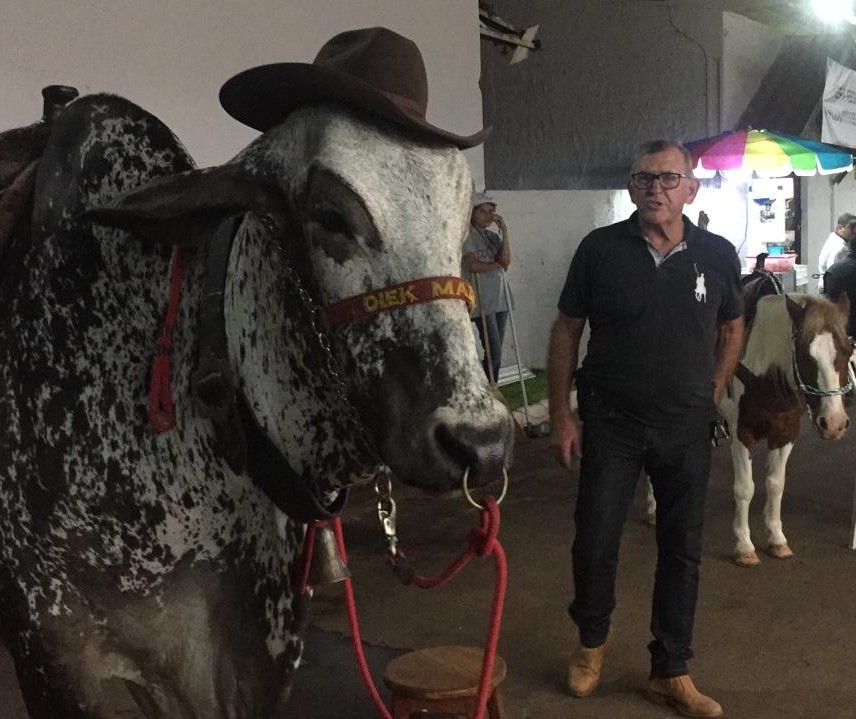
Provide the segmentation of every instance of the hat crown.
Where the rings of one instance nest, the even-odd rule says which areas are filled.
[[[428,82],[425,65],[419,48],[413,41],[386,28],[374,27],[346,31],[338,34],[322,46],[312,63],[274,63],[251,68],[232,77],[220,89],[220,101],[229,114],[253,128],[265,131],[280,123],[298,107],[327,101],[341,104],[375,118],[387,120],[404,129],[413,131],[426,139],[448,141],[462,149],[472,147],[482,142],[490,132],[490,127],[468,136],[462,136],[434,125],[427,120]]]
[[[486,192],[474,192],[471,197],[471,207],[474,209],[482,205],[489,204],[496,206],[497,204],[496,200],[491,195]]]
[[[313,64],[347,74],[370,85],[384,93],[407,100],[424,117],[427,110],[428,94],[427,74],[421,53],[414,42],[386,28],[374,27],[343,32],[330,39],[318,52]]]

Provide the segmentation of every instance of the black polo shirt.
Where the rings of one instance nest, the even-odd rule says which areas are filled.
[[[591,330],[586,355],[577,376],[580,384],[589,384],[629,415],[650,425],[665,426],[714,417],[713,386],[715,345],[719,323],[739,317],[744,312],[740,284],[740,263],[733,245],[724,238],[699,228],[684,215],[684,239],[688,248],[673,254],[657,265],[640,230],[635,212],[628,220],[594,230],[583,239],[572,260],[557,308],[570,317],[587,319]]]
[[[845,257],[829,267],[824,276],[824,294],[834,302],[842,292],[846,293],[850,301],[850,308],[847,326],[848,335],[856,338],[856,252],[850,250]]]

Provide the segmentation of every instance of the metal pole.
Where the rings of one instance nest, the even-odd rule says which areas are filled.
[[[523,377],[522,372],[518,341],[510,298],[505,270],[501,270],[502,284],[502,289],[505,293],[510,325],[512,333],[512,338],[517,362],[518,374],[522,392],[525,422],[527,431],[531,430],[531,425],[528,410],[528,399],[525,386],[525,382]]]
[[[485,354],[485,359],[489,384],[496,387],[496,379],[493,375],[492,360],[490,349],[490,339],[485,319],[485,315],[480,295],[480,282],[479,273],[473,273],[476,286],[476,295],[481,317],[482,329],[481,336]]]

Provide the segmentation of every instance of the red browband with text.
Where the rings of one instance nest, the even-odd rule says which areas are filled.
[[[416,304],[442,299],[456,299],[464,301],[471,312],[475,304],[475,295],[472,286],[465,280],[460,277],[448,276],[437,276],[417,279],[364,293],[326,306],[323,310],[324,324],[330,330],[335,330],[351,323],[366,319],[385,311]]]

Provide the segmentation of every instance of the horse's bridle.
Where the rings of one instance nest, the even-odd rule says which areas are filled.
[[[792,335],[792,352],[794,376],[796,388],[804,394],[819,397],[827,397],[842,396],[851,393],[854,388],[852,377],[849,367],[849,357],[848,360],[848,380],[846,384],[834,389],[823,389],[806,384],[803,380],[800,372],[797,354],[797,349],[798,339],[795,331]]]
[[[791,334],[791,354],[795,385],[795,389],[806,395],[817,397],[828,397],[841,396],[851,393],[854,388],[852,374],[848,369],[848,382],[844,385],[834,389],[822,389],[808,384],[803,380],[799,369],[798,354],[798,334],[795,326]],[[780,281],[772,272],[761,270],[770,282],[777,296],[785,296],[786,294]],[[742,370],[748,371],[741,363]]]

